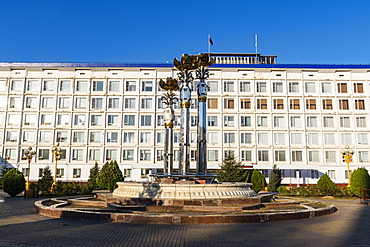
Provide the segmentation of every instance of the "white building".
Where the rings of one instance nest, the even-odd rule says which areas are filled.
[[[339,152],[348,144],[355,152],[350,170],[360,167],[370,168],[369,157],[369,118],[370,106],[369,101],[370,65],[322,65],[276,64],[276,56],[261,56],[257,54],[211,54],[218,61],[210,69],[208,100],[208,169],[218,169],[226,152],[233,152],[246,166],[262,170],[267,177],[274,163],[284,171],[284,184],[315,183],[321,174],[326,173],[337,183],[347,183],[347,168]],[[50,147],[59,141],[63,151],[61,159],[58,163],[58,172],[62,181],[87,181],[91,167],[96,162],[102,164],[107,160],[117,160],[128,181],[146,179],[152,170],[157,171],[163,168],[164,131],[163,120],[164,107],[160,99],[163,93],[157,85],[158,80],[177,76],[177,72],[171,64],[18,63],[0,63],[0,165],[7,164],[27,173],[27,160],[23,159],[23,152],[30,146],[38,152],[31,164],[31,181],[37,181],[45,165],[54,166]],[[195,168],[196,144],[196,93],[194,91],[191,111],[192,169]],[[178,150],[178,135],[174,133],[175,150]],[[176,109],[176,119],[181,109]],[[176,126],[174,130],[178,133],[180,128]],[[178,164],[175,156],[175,169]]]

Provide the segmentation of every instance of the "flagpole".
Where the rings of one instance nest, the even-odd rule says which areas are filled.
[[[211,44],[210,43],[210,34],[208,34],[208,41],[207,39],[208,47],[208,53],[210,53],[210,48]]]

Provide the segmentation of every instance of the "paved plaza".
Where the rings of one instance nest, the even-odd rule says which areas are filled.
[[[0,246],[136,246],[366,246],[370,245],[370,206],[359,204],[359,200],[332,199],[323,201],[334,204],[337,208],[337,212],[331,215],[316,218],[297,221],[275,222],[240,224],[206,225],[147,225],[116,223],[106,223],[49,218],[36,214],[34,207],[35,199],[11,198],[0,192]]]

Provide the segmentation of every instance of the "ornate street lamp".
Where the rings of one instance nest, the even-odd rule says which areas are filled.
[[[173,104],[177,102],[178,99],[173,92],[179,89],[177,80],[170,77],[168,77],[165,82],[161,79],[159,83],[160,88],[168,91],[161,98],[162,102],[168,106],[165,111],[164,122],[166,132],[165,133],[165,140],[164,161],[164,174],[169,175],[173,172],[173,129],[174,115]]]
[[[30,180],[30,164],[33,157],[35,156],[36,152],[34,151],[32,151],[32,147],[29,147],[24,153],[24,158],[26,158],[28,162],[28,174],[26,184],[26,190],[29,190]]]
[[[57,144],[53,146],[51,150],[53,155],[54,155],[55,164],[54,169],[54,177],[53,187],[54,189],[54,185],[55,187],[57,183],[57,165],[59,158],[60,160],[60,155],[62,154],[61,149],[59,146],[60,145],[59,142]]]
[[[350,150],[348,145],[346,145],[345,148],[347,150],[341,150],[341,153],[347,164],[347,173],[348,183],[348,187],[350,187],[350,162],[352,161],[353,153],[354,155],[354,150]]]

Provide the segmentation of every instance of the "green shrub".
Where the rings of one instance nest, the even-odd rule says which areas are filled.
[[[216,172],[221,176],[217,178],[217,181],[222,182],[245,182],[247,179],[248,174],[247,170],[241,168],[242,164],[241,162],[237,160],[234,156],[229,154],[223,160],[222,164],[220,168],[221,169]]]
[[[318,181],[316,186],[319,188],[323,196],[334,196],[339,193],[339,189],[335,184],[330,178],[327,174],[323,174]]]
[[[88,185],[89,183],[91,188],[92,186],[92,189],[96,189],[98,188],[96,180],[99,174],[100,169],[97,162],[95,162],[95,165],[90,169],[90,173],[88,181]]]
[[[268,191],[272,192],[276,192],[277,188],[281,186],[282,177],[282,173],[280,169],[279,170],[275,164],[273,167],[273,169],[271,173],[270,172],[269,183],[267,189]]]
[[[48,193],[49,193],[51,187],[53,182],[53,176],[51,175],[51,171],[49,167],[50,166],[46,166],[43,171],[41,179],[38,180],[38,186],[40,191],[47,194]]]
[[[116,187],[117,189],[117,182],[125,181],[124,180],[124,178],[121,170],[120,170],[118,165],[116,161],[109,161],[111,162],[106,162],[99,173],[97,179],[96,178],[97,184],[98,186],[104,189],[106,189],[112,192]]]
[[[361,196],[361,188],[370,188],[370,178],[367,170],[365,169],[367,168],[358,168],[352,172],[350,180],[351,184],[351,189],[352,193],[359,197]]]
[[[252,189],[257,193],[262,190],[266,187],[266,182],[265,178],[261,172],[259,170],[255,169],[254,169],[252,173],[252,177],[251,179],[252,185]]]
[[[25,190],[25,179],[23,175],[21,172],[14,168],[10,170],[4,175],[4,176],[2,180],[3,191],[8,194],[12,197],[14,197]]]

